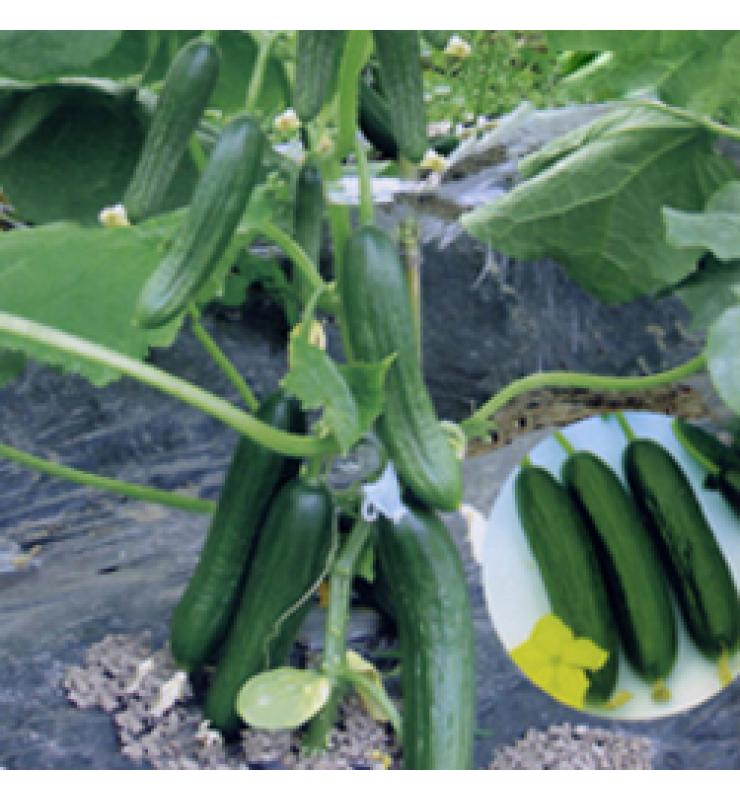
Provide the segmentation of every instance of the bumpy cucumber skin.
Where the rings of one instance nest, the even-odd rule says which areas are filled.
[[[633,439],[624,452],[624,468],[632,491],[654,536],[665,569],[678,601],[689,634],[700,651],[713,660],[737,648],[739,627],[738,596],[729,567],[717,543],[691,486],[681,468],[670,453],[658,443],[647,439]]]
[[[124,196],[123,203],[130,221],[137,222],[158,211],[181,162],[191,137],[205,109],[218,79],[220,64],[220,54],[216,46],[202,40],[191,40],[179,51],[169,69],[152,118],[136,168]]]
[[[679,441],[684,440],[703,457],[721,470],[740,470],[740,455],[732,448],[724,444],[709,432],[678,417],[674,423],[680,437]]]
[[[385,384],[386,405],[377,425],[377,431],[402,481],[419,501],[442,510],[455,510],[462,500],[462,481],[461,468],[452,447],[439,424],[431,399],[425,385],[417,353],[413,316],[402,266],[395,245],[384,232],[373,226],[363,226],[354,232],[347,242],[339,290],[345,316],[350,351],[358,361],[373,362],[397,354],[386,375]]]
[[[608,599],[606,587],[585,521],[568,492],[546,469],[523,464],[516,478],[514,486],[516,508],[525,534],[537,563],[554,614],[564,622],[577,637],[587,638],[608,652],[607,662],[591,675],[587,700],[599,703],[607,700],[614,690],[618,672],[618,633]]]
[[[174,610],[170,630],[170,648],[175,662],[184,670],[192,672],[203,666],[219,645],[225,634],[239,599],[239,593],[260,528],[271,499],[281,485],[297,474],[299,462],[269,450],[246,438],[241,438],[237,443],[197,566],[180,600]],[[296,433],[305,432],[305,418],[296,399],[275,392],[263,402],[257,414],[260,420],[279,429]]]
[[[145,284],[139,297],[133,320],[142,328],[152,328],[162,326],[184,311],[219,263],[235,231],[259,175],[264,144],[264,136],[257,121],[246,114],[230,121],[223,130],[195,189],[187,215],[168,252]]]
[[[474,640],[467,582],[458,551],[446,528],[434,512],[411,507],[397,525],[383,518],[377,536],[377,552],[398,622],[401,654],[403,707],[403,758],[405,769],[471,769],[475,718],[474,671]]]
[[[316,164],[308,162],[299,171],[296,186],[294,218],[294,239],[307,254],[318,268],[320,261],[325,202],[322,176]],[[302,302],[307,302],[313,290],[299,271],[295,273]]]
[[[236,697],[243,683],[266,667],[265,650],[269,650],[271,656],[270,669],[280,665],[271,661],[277,651],[284,658],[292,641],[288,642],[283,628],[279,637],[273,637],[278,619],[305,594],[321,574],[326,562],[331,541],[332,503],[329,492],[322,486],[296,478],[283,486],[272,502],[260,534],[236,614],[231,624],[213,680],[205,698],[204,717],[210,720],[212,727],[228,735],[238,731],[240,721],[235,709]],[[295,617],[297,611],[283,623],[295,637],[297,629]]]
[[[406,30],[373,31],[376,52],[390,115],[392,129],[401,154],[413,162],[419,162],[428,148],[419,37],[418,31]]]
[[[311,121],[319,112],[335,86],[340,60],[346,37],[346,31],[333,30],[325,31],[299,30],[297,35],[295,81],[293,106],[302,124]]]
[[[650,535],[643,524],[639,510],[617,476],[598,456],[588,452],[579,452],[569,456],[562,468],[563,481],[588,522],[597,555],[604,574],[613,610],[627,656],[637,673],[650,684],[667,677],[675,662],[677,649],[676,625],[668,586]]]

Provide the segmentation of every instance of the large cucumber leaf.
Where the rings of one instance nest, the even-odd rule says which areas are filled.
[[[23,31],[0,31],[0,76],[28,81],[51,80],[61,76],[97,73],[87,71],[94,63],[111,53],[121,37],[122,31],[70,31],[27,30]]]
[[[740,346],[740,303],[725,310],[710,329],[707,345],[708,370],[719,395],[729,408],[736,414],[740,414]]]
[[[178,214],[157,218],[140,226],[125,228],[85,228],[67,222],[5,232],[0,237],[0,310],[44,324],[108,347],[134,358],[145,358],[150,346],[168,346],[175,337],[179,322],[155,331],[144,331],[131,325],[133,310],[143,283],[160,260],[165,246],[180,220]],[[112,370],[28,343],[23,349],[26,355],[69,371],[78,373],[97,385],[103,385],[119,376]],[[5,344],[17,350],[20,340],[4,341],[0,335],[0,348]]]
[[[607,51],[608,57],[598,59],[564,79],[560,86],[569,99],[610,99],[638,94],[653,94],[668,103],[686,108],[699,113],[726,115],[730,120],[740,121],[740,100],[736,91],[740,78],[740,32],[728,30],[693,31],[689,30],[655,31],[585,31],[547,31],[548,43],[556,49],[573,50],[590,52]]]
[[[551,257],[563,264],[574,279],[596,296],[610,303],[624,302],[672,286],[693,271],[703,249],[675,249],[665,241],[661,208],[667,205],[698,212],[720,185],[738,176],[735,165],[712,151],[712,138],[701,127],[654,108],[618,108],[609,115],[549,145],[544,155],[535,155],[521,170],[533,176],[494,202],[462,216],[462,224],[473,235],[510,256],[523,259]]]

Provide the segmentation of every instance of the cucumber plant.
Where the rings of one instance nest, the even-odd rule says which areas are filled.
[[[630,99],[587,128],[555,141],[522,164],[523,183],[496,202],[463,216],[461,222],[474,235],[515,256],[557,256],[585,287],[609,303],[656,292],[676,292],[710,329],[705,349],[686,363],[650,376],[624,377],[545,371],[519,378],[501,389],[458,425],[439,423],[421,365],[416,225],[404,219],[402,248],[376,224],[365,137],[408,178],[415,179],[429,143],[420,35],[417,31],[301,31],[297,35],[205,32],[184,46],[177,35],[156,34],[133,67],[123,65],[114,46],[123,32],[111,32],[89,55],[108,81],[74,83],[68,63],[56,64],[49,46],[35,72],[4,75],[13,51],[0,58],[0,77],[44,83],[44,103],[16,104],[12,131],[1,130],[0,180],[25,164],[38,139],[65,109],[66,93],[101,92],[115,121],[130,104],[152,117],[147,134],[109,200],[123,196],[129,219],[109,212],[100,218],[117,227],[86,228],[67,222],[26,228],[19,223],[0,235],[0,380],[12,380],[30,356],[102,384],[125,376],[172,396],[232,428],[240,436],[217,503],[96,476],[0,444],[0,456],[65,479],[212,516],[201,559],[172,617],[171,648],[183,671],[207,675],[204,714],[227,737],[245,721],[276,728],[307,724],[305,747],[324,749],[345,692],[356,691],[382,714],[403,744],[404,765],[413,769],[469,769],[473,762],[475,676],[470,599],[458,551],[437,512],[458,509],[463,493],[461,458],[467,442],[490,435],[497,411],[518,395],[546,386],[636,391],[677,381],[706,368],[727,405],[740,414],[739,306],[727,287],[736,283],[740,249],[718,220],[740,213],[736,171],[713,147],[718,135],[740,140],[739,115],[723,79],[712,96],[695,90],[696,75],[680,73],[684,49],[710,60],[732,50],[732,31],[652,40],[634,37],[639,58],[613,58],[623,79],[640,59],[652,67],[639,75],[661,75],[655,101]],[[617,629],[633,639],[632,656],[647,680],[659,682],[674,658],[671,635],[651,636],[666,612],[661,600],[635,612],[635,565],[648,551],[626,549],[618,524],[624,501],[590,464],[575,463],[566,477],[589,509],[608,493],[611,501],[594,519],[615,568],[612,589],[628,597],[628,610],[615,621],[609,613],[593,547],[567,490],[531,464],[523,468],[517,492],[553,603],[575,632],[594,641],[607,655],[591,676],[590,697],[606,702],[615,684]],[[245,258],[256,239],[276,245],[293,265],[289,277],[274,263],[250,266],[292,298],[298,311],[287,345],[289,366],[278,387],[281,400],[261,402],[200,321],[200,309],[223,294],[231,266]],[[370,558],[400,636],[401,712],[383,687],[382,676],[346,649],[352,590]],[[721,660],[737,643],[736,594],[710,545],[704,544],[701,559],[718,584],[712,592],[678,559],[679,578],[699,599],[686,613],[704,651]],[[150,348],[170,345],[186,320],[210,357],[234,385],[244,408],[145,361]],[[317,669],[298,671],[288,664],[299,624],[322,581],[329,587],[324,653]],[[331,483],[331,467],[371,438],[383,469],[341,490]],[[350,169],[360,185],[359,223],[343,203],[328,202],[327,188]],[[649,510],[656,508],[652,455],[633,446],[632,471]],[[561,32],[563,49],[624,52],[626,38],[584,31],[574,42]],[[159,214],[165,187],[179,177],[187,153],[196,176],[179,209]],[[330,356],[321,345],[321,319],[336,320],[342,355]],[[79,314],[114,285],[120,297],[99,315]],[[325,226],[330,237],[331,275],[317,268]],[[276,58],[293,79],[289,92],[272,86]],[[694,511],[691,531],[680,534],[693,547],[706,538]],[[275,96],[298,113],[280,114],[280,138],[274,132]],[[382,96],[363,83],[371,68],[379,74]],[[578,603],[566,601],[563,581],[578,583]],[[288,126],[298,125],[294,151],[283,146]],[[248,35],[250,69],[240,70]],[[638,233],[625,242],[625,219]],[[305,697],[299,709],[280,698]],[[12,277],[23,264],[23,288]],[[556,544],[546,535],[567,530]],[[49,271],[50,251],[61,264]]]

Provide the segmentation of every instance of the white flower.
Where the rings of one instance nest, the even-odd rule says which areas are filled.
[[[468,57],[471,53],[471,48],[469,43],[456,34],[453,34],[450,38],[445,48],[444,53],[447,55],[457,58],[463,59]]]
[[[430,148],[426,152],[420,164],[420,168],[430,170],[434,172],[443,172],[447,166],[447,162],[445,158],[434,150]]]
[[[120,203],[113,206],[103,208],[98,215],[99,222],[105,227],[128,227],[130,225],[124,205]]]
[[[314,319],[311,323],[311,327],[308,339],[310,344],[324,351],[326,350],[326,336],[324,328],[321,322]],[[294,338],[301,334],[301,323],[297,323],[290,331],[290,337]]]
[[[300,123],[298,116],[294,109],[288,107],[285,111],[275,117],[273,121],[273,125],[276,130],[281,133],[292,133],[298,130]]]

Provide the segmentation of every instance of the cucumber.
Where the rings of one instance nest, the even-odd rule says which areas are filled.
[[[137,222],[150,216],[159,210],[185,153],[189,142],[204,111],[218,79],[221,58],[218,47],[201,39],[195,39],[186,43],[178,52],[169,68],[134,172],[124,196],[123,203],[130,221]]]
[[[631,488],[658,546],[665,570],[678,601],[689,634],[699,650],[712,660],[733,652],[738,642],[738,596],[730,570],[689,482],[679,465],[667,450],[655,441],[637,438],[629,442],[624,454],[624,467]]]
[[[184,311],[221,260],[234,233],[259,175],[264,144],[264,137],[257,121],[247,114],[233,118],[222,131],[206,166],[196,186],[187,215],[169,250],[145,284],[138,299],[134,320],[141,328],[152,328],[162,326]]]
[[[294,238],[318,268],[320,261],[324,213],[325,205],[322,176],[317,166],[308,161],[299,171],[296,187],[294,215]],[[311,294],[311,289],[299,271],[294,270],[294,279],[298,286],[302,304],[307,302]]]
[[[236,446],[197,566],[173,613],[170,629],[170,647],[175,663],[189,673],[203,666],[219,645],[225,634],[238,602],[240,590],[259,531],[271,499],[281,485],[297,474],[299,462],[266,449],[247,438],[240,438]],[[257,417],[262,421],[279,429],[296,433],[305,432],[305,418],[296,399],[277,392],[262,402]]]
[[[589,639],[607,652],[607,662],[598,670],[591,673],[587,700],[601,704],[609,698],[615,687],[618,671],[618,635],[602,574],[586,523],[566,488],[545,469],[531,465],[522,465],[514,483],[516,509],[542,578],[554,614],[570,628],[576,637]]]
[[[458,551],[445,526],[434,512],[412,506],[397,525],[382,517],[377,536],[377,551],[399,627],[403,705],[402,735],[404,767],[408,769],[472,769],[473,736],[475,721],[474,666],[474,638],[467,582]]]
[[[317,580],[325,567],[331,542],[332,504],[330,493],[321,485],[297,478],[286,483],[272,501],[254,553],[236,614],[229,629],[218,665],[205,699],[204,716],[210,720],[212,727],[227,735],[235,733],[241,724],[235,709],[236,696],[246,681],[267,667],[266,654],[270,654],[270,669],[280,665],[278,660],[286,657],[308,605],[305,601],[301,607],[284,617],[306,594]]]
[[[406,30],[373,31],[377,58],[390,114],[392,132],[401,154],[413,162],[420,162],[428,147],[419,36],[418,31]]]
[[[377,423],[377,431],[402,481],[417,499],[427,505],[444,510],[454,510],[459,506],[462,496],[461,466],[438,420],[424,381],[417,352],[417,339],[406,281],[395,245],[384,232],[367,224],[356,230],[347,241],[339,290],[347,330],[348,350],[357,361],[372,362],[397,354],[386,374],[384,410]]]
[[[317,115],[336,87],[336,81],[340,60],[346,37],[346,31],[333,30],[325,31],[299,30],[297,34],[295,76],[293,107],[302,123],[307,123]]]
[[[588,523],[597,556],[606,580],[607,591],[627,657],[639,676],[654,686],[654,699],[668,699],[663,680],[670,672],[675,662],[677,649],[676,625],[668,586],[652,540],[642,521],[639,510],[617,476],[598,456],[588,452],[577,452],[568,457],[562,468],[563,481]]]
[[[731,447],[725,444],[709,432],[700,427],[680,418],[676,418],[673,423],[673,427],[676,437],[689,454],[696,458],[697,454],[701,460],[708,462],[719,470],[740,470],[740,454]]]
[[[717,489],[722,495],[733,510],[740,515],[740,470],[726,469],[716,476],[708,476],[705,482],[705,487],[711,490]]]

